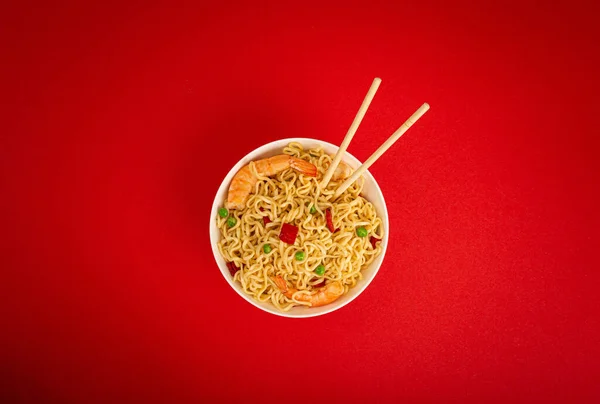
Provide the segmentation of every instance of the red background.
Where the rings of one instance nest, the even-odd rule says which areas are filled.
[[[200,2],[186,5],[143,2],[85,5],[20,4],[1,13],[2,46],[1,215],[2,220],[0,362],[3,402],[199,402],[203,399],[268,402],[523,401],[594,401],[599,399],[598,197],[598,9],[575,0],[557,5],[516,2],[487,6],[418,2],[319,2],[300,5]],[[211,255],[207,227],[213,195],[231,165],[258,145],[283,137],[308,136],[339,144],[375,75],[384,80],[349,151],[363,160],[426,100],[433,108],[371,170],[381,185],[390,211],[390,237],[387,258],[372,285],[348,307],[319,318],[295,321],[261,312],[236,295],[223,279]]]

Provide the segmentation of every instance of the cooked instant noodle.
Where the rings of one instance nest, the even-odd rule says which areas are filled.
[[[341,163],[325,190],[318,185],[332,161],[332,157],[324,152],[321,147],[305,150],[299,143],[290,143],[279,156],[253,162],[240,170],[232,180],[226,205],[230,209],[220,208],[217,221],[222,237],[218,245],[220,252],[227,263],[235,281],[240,283],[244,292],[261,302],[270,302],[283,312],[300,305],[314,307],[330,303],[346,293],[363,277],[361,273],[381,252],[380,241],[385,231],[373,205],[360,195],[364,181],[361,177],[334,201],[333,196],[337,187],[352,171],[347,165]]]

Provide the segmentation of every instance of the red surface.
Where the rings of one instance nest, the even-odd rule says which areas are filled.
[[[2,214],[0,362],[2,402],[250,402],[399,402],[598,402],[599,347],[598,246],[598,70],[598,11],[591,2],[535,5],[525,2],[488,6],[368,1],[354,4],[257,5],[171,4],[34,5],[21,3],[1,13],[2,48],[1,209]],[[433,107],[372,170],[385,195],[391,217],[388,256],[375,281],[356,301],[338,312],[309,320],[288,320],[259,311],[235,294],[223,279],[211,255],[207,227],[211,199],[228,169],[242,156],[261,144],[283,137],[310,136],[339,144],[374,76],[384,81],[349,151],[363,160],[425,100]]]

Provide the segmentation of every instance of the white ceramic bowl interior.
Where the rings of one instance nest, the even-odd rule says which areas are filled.
[[[375,179],[368,170],[364,175],[365,181],[363,189],[363,196],[373,204],[378,215],[382,220],[384,228],[384,236],[381,242],[382,252],[368,267],[362,270],[363,277],[354,288],[331,304],[325,306],[313,308],[305,307],[295,307],[286,312],[280,311],[270,303],[264,303],[258,302],[244,292],[239,282],[234,282],[225,262],[218,249],[217,245],[221,237],[216,221],[218,209],[224,205],[230,183],[234,175],[245,165],[252,161],[280,154],[285,146],[292,142],[297,142],[303,145],[304,149],[322,146],[325,152],[333,156],[339,147],[326,142],[308,138],[289,138],[272,142],[255,149],[240,160],[229,172],[220,186],[215,197],[210,214],[210,240],[214,257],[223,276],[228,283],[240,296],[253,305],[269,313],[286,317],[303,318],[321,315],[334,311],[348,304],[361,294],[375,277],[383,261],[387,249],[389,229],[388,213],[383,195]],[[362,163],[347,151],[343,160],[353,168],[359,167]]]

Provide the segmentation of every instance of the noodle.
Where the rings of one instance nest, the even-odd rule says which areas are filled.
[[[296,299],[299,294],[313,292],[322,282],[339,281],[344,287],[344,294],[362,278],[361,270],[367,267],[381,252],[382,247],[378,243],[374,249],[369,236],[381,239],[383,235],[382,221],[376,214],[374,206],[360,195],[364,182],[362,178],[354,183],[336,200],[331,201],[336,189],[341,182],[331,181],[325,189],[319,188],[319,183],[332,161],[332,157],[324,152],[321,147],[306,150],[298,143],[291,143],[283,149],[283,153],[308,161],[318,168],[317,178],[305,176],[291,169],[287,169],[270,178],[257,174],[254,163],[250,163],[250,170],[259,179],[243,210],[231,210],[229,214],[237,219],[236,224],[229,229],[226,218],[218,217],[217,221],[222,237],[218,245],[219,251],[227,262],[232,262],[241,269],[235,273],[234,280],[240,283],[244,292],[261,302],[269,301],[280,310],[287,311],[295,306],[311,304]],[[278,239],[282,223],[292,224],[300,229],[296,241],[292,246]],[[290,286],[298,290],[291,298],[286,297],[273,282],[270,277],[280,275]],[[334,227],[340,230],[333,233],[328,229],[325,217],[326,209],[331,209]],[[368,232],[369,237],[358,237],[356,231],[359,226],[364,227]],[[326,267],[323,277],[313,272],[321,264]],[[297,251],[303,251],[305,258],[301,261],[294,259]],[[263,251],[264,244],[268,244],[273,248],[268,254]],[[263,216],[268,216],[272,221],[265,226]],[[317,211],[313,214],[309,213],[312,205]]]

